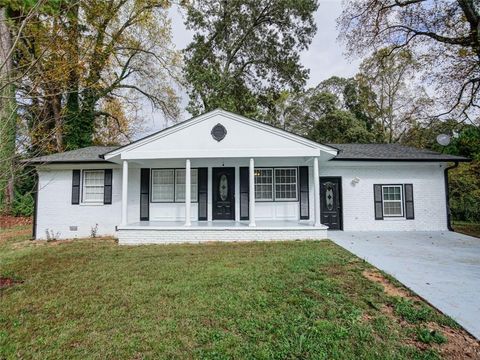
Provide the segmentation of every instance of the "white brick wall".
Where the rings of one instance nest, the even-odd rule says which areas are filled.
[[[327,238],[327,230],[321,229],[291,230],[286,229],[282,230],[218,230],[192,230],[151,230],[123,229],[117,232],[119,244],[126,245],[155,244],[194,243],[213,241],[231,242],[236,241],[265,241],[288,240],[319,240]]]
[[[39,185],[37,215],[37,239],[47,239],[46,231],[52,232],[59,238],[69,238],[86,237],[90,236],[91,228],[98,224],[98,236],[115,234],[115,226],[120,223],[121,209],[121,178],[120,169],[113,169],[112,198],[112,205],[71,205],[72,187],[72,169],[71,169],[38,170],[39,180]],[[96,168],[100,168],[96,165],[88,165],[89,169]],[[74,231],[70,230],[70,226],[76,226],[78,230]]]
[[[399,163],[395,164],[381,163],[349,163],[331,162],[320,168],[320,176],[342,176],[344,230],[351,231],[400,231],[404,230],[413,231],[447,230],[444,172],[445,164],[415,163]],[[401,218],[393,218],[381,220],[375,220],[374,213],[374,205],[373,184],[402,184],[408,183],[413,183],[415,220],[408,220]],[[353,185],[351,180],[357,176],[360,180],[358,184]]]
[[[385,163],[362,163],[331,162],[320,164],[320,176],[341,176],[343,192],[343,218],[344,230],[365,230],[386,231],[417,230],[422,231],[447,229],[445,195],[443,171],[446,164],[408,163],[389,164]],[[47,229],[63,238],[88,237],[93,226],[98,223],[98,235],[115,235],[115,227],[120,224],[121,210],[121,170],[118,166],[101,164],[75,165],[77,169],[104,168],[108,166],[113,168],[112,205],[71,205],[72,165],[61,165],[39,168],[39,184],[37,226],[37,239],[45,239]],[[374,220],[373,184],[402,184],[412,182],[414,193],[415,219],[394,218],[382,220]],[[286,231],[250,232],[220,231],[205,230],[194,233],[164,231],[162,235],[136,232],[141,235],[174,242],[209,240],[213,239],[227,241],[311,238],[318,238],[318,233]],[[139,222],[139,190],[140,170],[132,167],[129,171],[129,194],[128,223]],[[313,220],[313,178],[311,174],[310,179],[310,215]],[[139,239],[131,238],[131,234],[124,239],[129,243],[139,243]],[[357,176],[361,181],[354,186],[350,181]],[[285,203],[289,206],[298,207],[298,203]],[[71,231],[69,226],[76,226],[78,231]],[[174,236],[173,240],[169,240],[170,236]],[[259,161],[259,165],[265,165]]]

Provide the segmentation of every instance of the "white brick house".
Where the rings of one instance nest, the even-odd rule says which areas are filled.
[[[161,131],[122,147],[92,147],[30,159],[39,174],[34,231],[35,239],[88,237],[92,234],[117,236],[121,244],[185,242],[302,239],[319,239],[327,237],[327,230],[448,230],[446,172],[449,164],[468,159],[398,145],[376,144],[319,144],[277,128],[221,110],[215,110]]]

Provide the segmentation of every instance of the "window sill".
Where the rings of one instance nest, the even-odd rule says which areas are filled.
[[[183,201],[179,202],[181,201],[150,201],[150,204],[185,204],[185,202]],[[197,201],[191,201],[191,204],[196,204],[199,202]]]
[[[289,200],[255,200],[255,203],[276,203],[293,202],[299,202],[299,200],[297,199],[293,199]]]
[[[102,202],[97,202],[99,203],[95,202],[95,203],[93,202],[91,203],[81,203],[78,205],[83,206],[101,206],[106,205]]]
[[[407,219],[403,216],[398,216],[396,217],[384,217],[383,220],[388,221],[402,221]]]

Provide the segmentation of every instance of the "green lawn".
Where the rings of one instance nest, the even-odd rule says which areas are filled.
[[[439,314],[423,302],[387,296],[380,285],[365,278],[362,273],[369,265],[328,241],[315,242],[311,241],[268,243],[143,246],[134,247],[118,246],[113,240],[97,239],[37,245],[18,233],[0,239],[0,275],[13,277],[24,282],[0,290],[0,358],[134,358],[202,358],[217,359],[238,358],[292,359],[304,358],[327,359],[425,359],[438,358],[442,352],[442,342],[449,341],[439,332],[432,333],[426,326],[448,326],[461,332],[453,321]]]
[[[480,238],[480,223],[459,222],[455,221],[453,224],[453,227],[455,231],[461,233],[472,236]]]

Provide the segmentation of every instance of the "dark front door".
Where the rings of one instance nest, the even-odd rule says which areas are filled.
[[[234,197],[235,189],[235,168],[212,168],[212,185],[213,189],[212,193],[213,197],[212,216],[213,220],[235,220],[235,201]]]
[[[343,228],[342,221],[342,204],[341,177],[320,177],[320,185],[321,223],[330,227],[328,229],[338,230]]]

